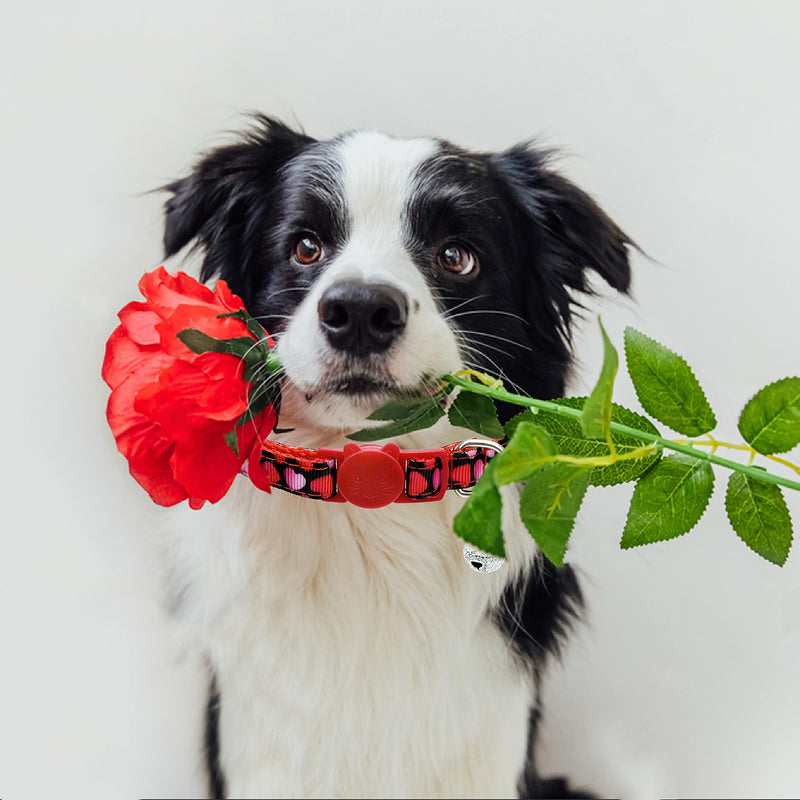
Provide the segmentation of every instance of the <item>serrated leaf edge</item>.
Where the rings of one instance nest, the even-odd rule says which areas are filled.
[[[786,453],[791,451],[797,446],[796,444],[791,447],[784,450],[776,450],[765,453],[761,450],[749,439],[745,435],[741,429],[741,419],[746,410],[759,394],[772,387],[790,380],[800,380],[800,376],[786,376],[786,377],[773,381],[765,385],[755,392],[747,401],[741,411],[737,423],[737,429],[745,441],[755,450],[763,455],[772,455]],[[757,439],[764,429],[763,428],[754,439]],[[775,418],[774,416],[771,421]]]
[[[504,429],[498,418],[496,407],[492,398],[482,395],[466,392],[459,392],[447,411],[448,421],[455,427],[461,427],[488,438],[499,439],[505,434]],[[468,401],[460,398],[480,398],[488,403],[487,408],[491,408],[491,413],[488,417],[490,423],[486,426],[479,426],[471,425],[461,406]]]
[[[638,400],[645,412],[673,430],[684,435],[695,436],[713,431],[718,423],[716,415],[711,406],[707,396],[692,368],[683,356],[665,345],[656,339],[645,334],[630,326],[626,326],[623,336],[623,345],[626,361],[626,367]],[[629,345],[630,341],[628,331],[632,331],[636,334],[663,348],[675,356],[686,367],[711,414],[713,425],[705,431],[689,434],[672,426],[658,415],[646,407],[641,397],[639,389],[630,373],[629,360]],[[659,378],[659,382],[669,390],[671,395],[680,401],[681,397]]]
[[[791,552],[794,545],[793,527],[791,516],[791,512],[782,492],[778,486],[774,487],[778,490],[789,520],[790,532],[790,542],[784,558],[782,562],[773,561],[754,549],[748,541],[742,536],[731,518],[728,506],[728,497],[730,489],[731,480],[738,474],[742,474],[746,480],[749,476],[743,473],[737,473],[732,472],[729,477],[727,482],[724,503],[725,510],[728,521],[735,534],[750,551],[754,553],[767,562],[780,567],[784,566]]]
[[[559,567],[564,565],[566,555],[569,549],[569,544],[577,522],[577,518],[583,506],[587,492],[591,484],[589,478],[589,474],[590,470],[585,470],[577,468],[568,483],[571,483],[576,479],[582,475],[586,477],[586,484],[583,489],[576,513],[570,518],[567,533],[566,540],[564,544],[564,553],[559,561],[554,561],[541,545],[539,540],[531,529],[522,517],[521,510],[522,496],[520,496],[520,517],[524,527],[542,553],[554,566]]]
[[[703,508],[699,516],[692,526],[682,533],[667,539],[648,541],[633,544],[623,545],[624,537],[631,511],[631,507],[629,507],[624,528],[620,545],[621,549],[630,550],[640,547],[669,542],[677,540],[689,533],[699,524],[708,508],[711,500],[716,490],[716,482],[714,473],[712,468],[711,472],[712,478],[712,489],[707,498]],[[649,474],[668,458],[673,458],[676,456],[668,456],[661,459],[644,473],[637,481]],[[696,458],[696,461],[700,464],[708,463]]]

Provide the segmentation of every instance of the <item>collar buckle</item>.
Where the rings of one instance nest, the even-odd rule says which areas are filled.
[[[399,458],[400,449],[396,444],[390,443],[382,447],[375,445],[362,445],[351,443],[345,446],[343,450],[319,449],[322,458],[335,458],[339,464],[336,475],[337,493],[345,500],[354,505],[364,508],[378,508],[395,502],[403,492],[405,485],[405,472]]]
[[[382,445],[348,443],[343,450],[322,448],[318,452],[321,459],[335,459],[338,465],[336,473],[337,494],[330,499],[341,502],[346,501],[363,508],[378,508],[395,502],[402,503],[439,500],[443,497],[448,485],[450,460],[446,448],[415,451],[401,450],[395,442]],[[428,461],[438,458],[438,465],[431,471],[434,490],[423,498],[414,497],[410,492],[413,475],[409,468],[409,461],[420,459]]]

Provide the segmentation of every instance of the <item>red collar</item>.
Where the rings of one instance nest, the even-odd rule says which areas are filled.
[[[478,481],[490,459],[503,447],[492,440],[470,439],[465,441],[427,450],[401,450],[398,445],[347,444],[343,449],[310,450],[270,441],[263,442],[261,450],[255,449],[243,470],[257,487],[267,491],[274,487],[300,496],[334,502],[349,502],[360,507],[377,508],[391,503],[426,502],[441,499],[446,491],[451,489],[464,493]]]

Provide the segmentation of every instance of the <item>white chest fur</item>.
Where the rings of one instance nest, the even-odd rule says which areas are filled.
[[[402,797],[515,796],[517,779],[525,759],[527,719],[533,688],[512,657],[507,642],[485,615],[514,573],[532,558],[535,548],[506,503],[505,521],[508,562],[491,576],[473,572],[464,562],[461,542],[452,532],[452,518],[462,501],[451,494],[442,502],[391,506],[375,511],[299,498],[276,491],[266,496],[242,478],[218,506],[178,515],[170,546],[183,614],[213,666],[221,696],[221,763],[230,797]]]

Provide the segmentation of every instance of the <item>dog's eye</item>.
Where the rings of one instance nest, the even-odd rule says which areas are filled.
[[[441,248],[437,256],[437,260],[440,267],[445,270],[462,276],[467,275],[475,271],[478,265],[476,257],[466,248],[460,244],[452,243],[448,243]]]
[[[320,241],[314,236],[310,234],[305,234],[296,241],[293,248],[292,254],[294,258],[300,265],[307,266],[319,261],[323,253],[323,249]]]

